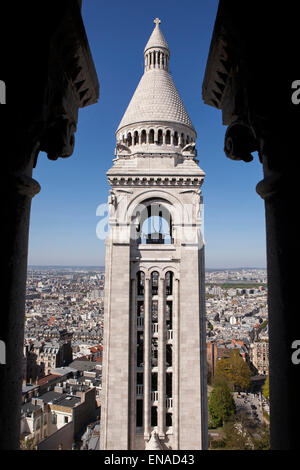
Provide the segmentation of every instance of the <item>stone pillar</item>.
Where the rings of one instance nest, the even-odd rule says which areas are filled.
[[[7,89],[7,104],[0,109],[4,119],[1,127],[2,147],[9,150],[3,153],[2,166],[1,195],[3,203],[2,218],[2,268],[4,276],[1,286],[2,315],[0,333],[0,340],[5,343],[6,353],[6,364],[0,364],[0,449],[18,449],[20,434],[20,413],[23,367],[23,348],[28,239],[31,199],[40,189],[39,185],[32,177],[32,169],[36,164],[39,152],[44,150],[51,160],[72,155],[74,147],[78,110],[97,101],[99,94],[99,85],[80,11],[81,1],[60,2],[56,0],[44,0],[43,4],[36,2],[19,2],[17,15],[15,6],[6,2],[1,11],[3,17],[15,26],[1,40],[10,44],[1,54],[1,79],[5,81]],[[26,70],[21,81],[19,75],[20,70]]]
[[[270,169],[268,162],[283,162],[287,160],[281,160],[282,154],[278,155],[275,148],[268,159],[263,154],[264,173],[265,177],[257,186],[257,192],[265,200],[267,252],[268,290],[269,348],[270,413],[270,437],[272,450],[284,449],[296,449],[299,445],[298,441],[300,416],[299,385],[300,365],[293,361],[292,355],[295,351],[293,343],[300,340],[300,326],[299,305],[297,300],[298,280],[293,267],[297,269],[297,260],[299,241],[299,234],[295,224],[297,217],[298,206],[294,203],[299,198],[297,176],[293,176],[288,164],[283,168]],[[295,157],[291,153],[290,158]]]
[[[130,337],[131,338],[130,345],[131,350],[130,353],[130,363],[131,367],[130,374],[130,403],[131,407],[130,414],[130,433],[129,437],[130,449],[133,449],[135,444],[136,424],[136,389],[137,383],[136,379],[137,375],[137,352],[136,348],[137,340],[137,320],[136,289],[136,280],[135,278],[131,280],[131,306]]]
[[[173,380],[172,389],[173,387],[173,412],[172,419],[174,438],[174,448],[179,450],[179,408],[178,410],[179,402],[179,281],[174,274],[173,279],[173,303],[172,307],[173,311],[173,356],[172,360]]]
[[[165,435],[166,405],[166,331],[165,308],[165,279],[160,277],[159,276],[158,297],[158,411],[158,433],[160,439],[164,439]]]
[[[151,319],[150,296],[150,278],[145,277],[144,296],[144,439],[149,441],[151,432]]]
[[[23,373],[23,354],[24,332],[25,304],[27,265],[28,239],[31,202],[32,197],[40,191],[40,186],[31,176],[32,170],[22,174],[11,174],[2,180],[2,187],[4,200],[2,218],[2,264],[4,276],[1,288],[2,315],[1,322],[1,340],[5,343],[6,353],[6,363],[0,365],[1,370],[0,379],[0,416],[1,428],[4,432],[0,433],[0,448],[4,450],[18,449],[19,445],[20,419],[21,392]]]

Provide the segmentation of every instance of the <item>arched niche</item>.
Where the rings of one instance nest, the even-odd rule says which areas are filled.
[[[171,213],[163,202],[158,200],[150,200],[142,202],[144,203],[139,206],[139,210],[135,214],[135,223],[133,228],[132,226],[132,232],[131,237],[140,244],[171,244],[174,242],[172,236],[172,217]]]

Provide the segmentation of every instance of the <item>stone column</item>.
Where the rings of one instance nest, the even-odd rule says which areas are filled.
[[[151,320],[150,297],[150,277],[145,277],[144,296],[144,439],[149,441],[151,430]]]
[[[165,279],[159,276],[158,297],[158,411],[158,433],[160,439],[164,439],[165,435],[166,405],[166,331],[165,308]]]
[[[267,160],[273,166],[275,162],[287,162],[287,158],[282,159],[282,152],[279,156],[273,147],[272,159],[263,156],[264,173],[265,177],[257,186],[257,191],[265,202],[268,285],[269,353],[270,409],[270,437],[272,450],[284,449],[297,449],[299,445],[299,425],[300,415],[299,384],[300,366],[295,360],[299,354],[292,357],[299,345],[294,350],[293,343],[300,340],[300,322],[298,296],[299,284],[296,273],[293,268],[297,268],[297,259],[299,248],[299,231],[295,224],[298,217],[298,207],[295,203],[299,197],[297,175],[292,174],[293,168],[288,165],[282,168],[270,169]],[[285,157],[294,158],[297,152],[288,154],[288,146]],[[274,135],[274,147],[278,144]],[[292,146],[292,138],[288,144]]]
[[[136,383],[137,371],[137,352],[136,348],[137,340],[137,315],[136,313],[137,309],[136,302],[136,280],[135,278],[131,280],[131,310],[130,333],[130,362],[131,366],[130,371],[130,402],[131,406],[130,415],[130,436],[129,434],[130,449],[134,449],[135,442],[136,426],[136,389],[137,381]]]
[[[173,380],[172,386],[173,390],[173,410],[172,421],[174,437],[174,448],[179,450],[179,435],[178,431],[179,421],[179,408],[178,410],[179,402],[179,281],[174,274],[173,279],[173,303],[172,307],[173,311],[173,356],[172,360]]]
[[[31,201],[32,197],[40,191],[40,186],[31,176],[32,170],[22,174],[10,174],[2,180],[3,201],[2,224],[2,262],[4,278],[1,284],[1,300],[2,304],[1,331],[0,339],[5,343],[6,355],[6,363],[0,365],[0,419],[2,431],[0,437],[0,448],[4,450],[18,449],[19,445],[20,419],[21,393],[24,361],[23,357],[25,304],[27,265],[28,241]]]

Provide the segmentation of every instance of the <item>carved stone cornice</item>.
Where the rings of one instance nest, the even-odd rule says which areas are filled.
[[[41,2],[21,2],[16,12],[9,11],[8,15],[15,26],[8,34],[7,41],[9,45],[2,58],[2,64],[6,74],[0,78],[5,80],[7,91],[7,106],[1,110],[5,112],[3,135],[10,150],[10,158],[5,162],[8,172],[25,172],[31,161],[35,167],[39,151],[45,151],[50,159],[71,156],[74,146],[74,135],[76,131],[79,108],[96,103],[99,95],[99,85],[84,26],[81,15],[80,6],[81,2],[76,0],[45,0]]]
[[[176,186],[186,186],[201,187],[205,177],[183,176],[172,176],[168,177],[162,176],[129,176],[108,176],[108,180],[110,184],[113,188],[120,186],[136,186],[140,187],[159,186],[165,187]]]
[[[269,168],[278,166],[272,154],[278,142],[278,136],[282,134],[281,118],[286,120],[287,116],[278,116],[279,102],[278,92],[280,95],[280,109],[288,109],[289,97],[285,96],[284,87],[287,83],[282,80],[282,70],[278,66],[279,50],[277,46],[280,41],[277,34],[276,24],[272,25],[268,20],[269,10],[261,5],[257,0],[241,2],[220,0],[208,57],[202,88],[202,96],[205,103],[222,110],[223,124],[229,126],[226,132],[224,150],[227,157],[248,162],[252,160],[251,152],[258,151],[260,162],[267,158]],[[255,24],[255,34],[250,26]]]
[[[95,68],[91,55],[79,7],[73,1],[66,10],[51,40],[48,65],[49,71],[47,90],[45,102],[45,108],[46,130],[41,142],[41,149],[47,152],[49,159],[55,160],[59,157],[69,157],[73,153],[79,108],[84,107],[97,102],[99,94],[99,85]]]

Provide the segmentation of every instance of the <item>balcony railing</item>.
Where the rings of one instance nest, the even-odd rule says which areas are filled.
[[[158,400],[158,391],[151,391],[151,401],[153,402],[157,402]]]
[[[152,334],[154,334],[158,333],[158,323],[152,323],[151,330],[152,328]]]
[[[137,318],[137,327],[143,327],[144,325],[144,317],[142,316],[138,317]]]
[[[136,388],[136,392],[137,396],[143,396],[143,385],[141,384],[137,384]]]
[[[166,408],[169,409],[173,408],[173,398],[171,398],[167,397],[166,400]]]
[[[169,236],[170,235],[158,234],[150,234],[146,236],[138,237],[136,240],[137,244],[162,244],[167,245],[174,244],[174,238]]]
[[[174,330],[171,329],[167,330],[167,340],[173,340],[173,331]]]

